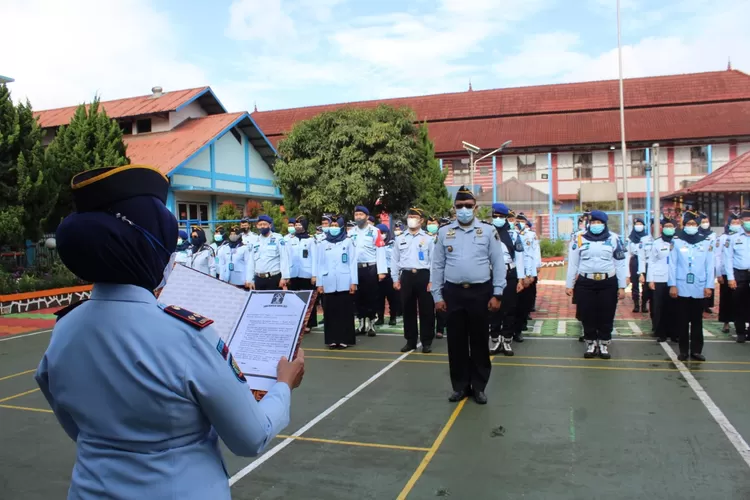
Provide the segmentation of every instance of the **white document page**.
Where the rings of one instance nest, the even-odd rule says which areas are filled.
[[[178,306],[213,320],[213,326],[221,338],[227,342],[246,304],[250,294],[234,286],[180,264],[176,264],[169,275],[166,284],[159,295],[158,302],[166,306]]]
[[[253,291],[235,330],[228,341],[230,351],[246,378],[251,389],[267,391],[276,383],[278,361],[284,356],[291,360],[299,340],[312,292],[304,291],[290,292],[291,291]]]

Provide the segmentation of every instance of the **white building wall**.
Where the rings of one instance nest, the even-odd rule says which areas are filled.
[[[229,131],[215,143],[215,168],[217,173],[236,175],[244,177],[245,173],[244,146],[236,140],[235,136]],[[241,133],[241,140],[248,140]],[[244,184],[242,189],[244,190]]]
[[[211,185],[210,179],[197,177],[186,175],[178,174],[172,175],[172,184],[182,186],[192,186],[197,187],[206,188],[210,189]]]
[[[737,148],[737,152],[738,156],[750,151],[750,143],[738,143]]]
[[[169,117],[169,125],[170,129],[173,129],[185,120],[191,118],[195,118],[207,116],[206,111],[199,105],[197,101],[195,101],[176,112],[170,112]]]
[[[171,130],[169,118],[164,118],[157,116],[151,116],[151,133],[160,132],[165,132]],[[136,133],[137,121],[138,120],[134,120],[133,123],[134,133]]]
[[[262,157],[254,147],[250,144],[250,178],[257,178],[269,180],[274,180],[274,176],[272,171],[268,164],[264,161]],[[272,188],[271,195],[274,191]]]
[[[712,153],[712,172],[718,169],[724,165],[730,160],[729,153],[730,148],[728,144],[714,144],[711,149]]]
[[[187,168],[210,172],[210,149],[208,147],[204,149],[188,163],[184,166]]]
[[[245,192],[246,187],[245,183],[236,182],[232,181],[216,180],[215,185],[216,189],[220,189],[224,190]]]

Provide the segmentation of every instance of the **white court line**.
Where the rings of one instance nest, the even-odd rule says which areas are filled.
[[[405,353],[382,369],[348,394],[340,399],[327,409],[311,420],[288,438],[275,446],[263,455],[249,464],[230,478],[229,483],[230,487],[245,476],[257,468],[294,441],[296,437],[299,437],[342,405],[383,375],[397,364],[408,356],[412,351]]]
[[[703,388],[681,361],[679,361],[675,352],[669,345],[665,343],[660,344],[677,368],[680,373],[720,427],[726,436],[739,453],[749,468],[750,466],[750,446],[738,432],[719,408],[712,400]]]
[[[711,332],[704,328],[703,331],[704,338],[705,337],[715,337],[715,335],[711,333]]]
[[[50,328],[49,330],[45,330],[31,333],[16,335],[12,335],[6,338],[0,338],[0,342],[12,340],[16,339],[21,338],[38,335],[44,333],[48,333],[52,331]]]
[[[565,321],[561,321],[559,320],[558,322],[556,334],[565,334],[567,331],[567,322]]]
[[[543,325],[543,321],[541,320],[536,320],[533,327],[532,333],[535,334],[539,334],[541,333],[541,329]]]
[[[553,340],[558,341],[573,340],[577,340],[577,337],[571,336],[559,336],[561,337],[553,336],[525,336],[524,339],[529,340]],[[618,338],[616,342],[645,342],[652,343],[656,344],[656,339],[652,338],[645,339],[643,338]],[[706,340],[705,343],[735,343],[735,340]]]
[[[627,323],[628,324],[633,332],[633,333],[637,335],[641,335],[642,333],[641,329],[639,327],[635,322],[631,321]]]

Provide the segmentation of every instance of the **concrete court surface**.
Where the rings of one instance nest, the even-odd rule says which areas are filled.
[[[292,422],[282,435],[298,434],[296,439],[277,438],[259,459],[235,457],[225,449],[234,499],[429,499],[442,497],[460,499],[750,499],[750,449],[742,456],[661,346],[650,339],[624,339],[613,344],[613,360],[583,360],[582,345],[572,338],[532,338],[517,347],[516,357],[495,357],[486,407],[469,400],[456,404],[448,403],[449,383],[445,340],[435,340],[433,355],[399,353],[404,340],[395,334],[361,339],[359,345],[346,351],[328,351],[322,344],[322,335],[316,332],[306,338],[307,371],[303,386],[294,392]],[[49,340],[49,333],[0,340],[0,499],[25,500],[65,498],[76,449],[56,421],[33,380],[33,372]],[[732,437],[742,450],[750,436],[750,346],[723,341],[708,341],[705,352],[709,362],[685,364],[738,436]]]

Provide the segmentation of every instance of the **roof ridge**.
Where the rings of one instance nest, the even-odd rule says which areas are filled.
[[[94,101],[89,101],[72,105],[53,108],[47,108],[39,110],[34,110],[34,113],[50,112],[79,107],[82,104],[88,106]],[[106,100],[101,100],[99,104],[111,103],[117,101],[123,101],[146,98],[152,94],[144,94],[136,96],[124,97]],[[173,90],[161,93],[164,96],[180,92],[186,92],[209,89],[211,86],[199,86],[201,87],[196,87]]]

